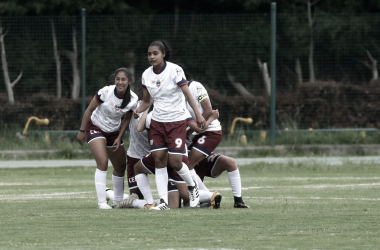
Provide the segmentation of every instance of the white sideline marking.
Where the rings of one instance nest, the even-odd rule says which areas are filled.
[[[47,199],[56,197],[65,198],[72,198],[74,194],[75,195],[80,195],[84,194],[93,193],[93,192],[86,191],[88,192],[64,192],[60,193],[40,194],[31,194],[11,195],[0,195],[0,200],[9,200],[10,198],[9,199],[10,196],[17,197],[17,199],[27,200],[28,199]],[[74,198],[90,198],[87,196],[77,196]]]
[[[244,199],[258,199],[277,200],[282,199],[301,200],[349,200],[368,201],[380,201],[380,198],[364,198],[350,197],[346,198],[338,197],[292,197],[294,196],[288,197],[245,197],[244,195]],[[226,197],[227,199],[231,197]],[[225,199],[225,197],[222,198]]]
[[[287,180],[296,181],[315,180],[379,180],[380,178],[380,177],[247,177],[254,180],[267,180],[271,181],[276,180]]]
[[[363,184],[341,184],[335,185],[325,184],[305,185],[300,185],[278,186],[266,186],[258,187],[260,186],[254,187],[244,187],[240,188],[243,190],[256,189],[284,189],[288,188],[297,189],[305,188],[303,189],[311,188],[309,189],[329,188],[333,188],[352,187],[357,187],[376,186],[380,186],[380,183],[365,183]],[[224,191],[228,190],[232,190],[231,189],[230,187],[226,188],[214,187],[213,189],[220,191],[222,190]]]
[[[293,163],[307,163],[308,165],[313,164],[338,165],[342,165],[345,163],[359,164],[380,163],[380,156],[356,156],[352,157],[278,157],[256,158],[234,158],[239,166],[257,163],[273,164],[286,163],[286,164]],[[73,167],[77,166],[92,167],[96,166],[95,160],[35,160],[13,161],[0,161],[0,168],[22,168],[45,167],[49,168],[70,166]],[[112,165],[109,160],[109,166],[113,166]]]

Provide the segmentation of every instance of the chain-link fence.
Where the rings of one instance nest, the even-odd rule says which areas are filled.
[[[107,85],[108,78],[118,67],[129,67],[134,73],[133,90],[141,97],[141,74],[149,65],[146,57],[148,45],[155,40],[165,40],[172,47],[173,55],[171,61],[185,65],[192,78],[202,83],[208,88],[213,107],[219,109],[222,125],[227,131],[235,117],[253,117],[253,124],[244,125],[247,130],[269,129],[270,101],[268,88],[270,53],[270,13],[259,15],[240,14],[208,15],[137,15],[133,16],[117,15],[86,16],[86,88],[87,104],[100,87]],[[277,128],[319,129],[334,128],[374,128],[380,125],[379,86],[376,61],[380,56],[380,17],[375,15],[342,15],[319,13],[313,19],[311,26],[305,13],[295,14],[282,14],[277,16],[276,116]],[[29,116],[51,119],[50,124],[46,126],[46,130],[75,130],[79,128],[81,117],[80,87],[75,88],[80,82],[82,50],[81,43],[81,16],[67,17],[46,16],[42,17],[1,17],[2,55],[2,73],[0,79],[0,126],[24,125]],[[13,83],[14,104],[10,104],[10,97],[5,85]]]

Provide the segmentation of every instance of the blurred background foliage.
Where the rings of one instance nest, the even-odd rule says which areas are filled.
[[[73,51],[73,30],[76,30],[78,68],[81,68],[81,8],[86,8],[86,94],[89,101],[98,89],[108,84],[108,78],[116,68],[127,67],[134,71],[134,91],[141,96],[140,79],[142,73],[149,65],[145,55],[148,47],[153,40],[166,40],[174,52],[171,61],[185,65],[192,78],[204,84],[209,90],[213,106],[220,109],[222,122],[226,128],[236,115],[254,117],[254,123],[248,129],[266,129],[269,124],[269,99],[258,62],[270,63],[270,1],[262,0],[196,0],[148,1],[94,0],[90,1],[50,0],[23,1],[15,0],[3,0],[0,4],[0,21],[5,33],[4,42],[10,77],[14,80],[22,70],[22,78],[14,87],[16,105],[12,107],[7,104],[6,90],[3,77],[0,77],[0,101],[3,105],[0,125],[16,123],[22,125],[30,115],[45,115],[57,121],[51,125],[51,129],[75,129],[80,122],[80,100],[71,100],[72,68],[67,57],[61,55],[62,91],[62,100],[55,100],[56,88],[56,64],[53,51],[51,22],[54,23],[59,51]],[[277,116],[278,126],[298,128],[363,127],[377,127],[380,123],[377,95],[379,83],[368,66],[371,62],[369,55],[375,60],[380,59],[379,1],[340,1],[324,0],[312,2],[304,0],[286,1],[277,1]],[[313,56],[315,80],[310,83],[309,58],[311,36],[313,40]],[[233,83],[240,83],[252,96],[243,97]],[[298,82],[298,77],[295,66],[298,59],[302,73],[302,82]],[[308,20],[308,3],[311,7],[312,28]]]

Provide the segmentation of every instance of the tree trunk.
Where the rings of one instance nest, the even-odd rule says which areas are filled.
[[[239,93],[243,96],[253,97],[253,96],[241,83],[237,82],[234,81],[234,77],[228,73],[227,72],[227,77],[230,81],[231,83]]]
[[[297,84],[296,88],[297,92],[300,85],[301,85],[303,81],[302,70],[299,58],[297,58],[295,62],[295,71],[297,76],[297,80],[296,84]]]
[[[313,59],[314,42],[313,39],[313,19],[311,11],[311,6],[315,4],[317,2],[312,3],[311,4],[309,0],[307,3],[308,13],[308,19],[310,30],[310,34],[309,53],[309,60],[308,58],[309,66],[309,81],[311,82],[315,82],[315,77]]]
[[[267,63],[262,63],[259,57],[257,60],[257,61],[259,68],[262,73],[262,75],[266,91],[267,95],[270,96],[271,94],[271,84],[267,66]]]
[[[373,59],[373,58],[369,51],[368,50],[366,51],[369,58],[371,62],[371,64],[365,63],[364,63],[368,68],[372,70],[372,80],[377,80],[378,78],[377,61],[378,60]]]
[[[78,55],[77,49],[76,38],[76,30],[77,29],[73,28],[72,39],[73,37],[73,51],[71,51],[65,50],[60,53],[64,55],[69,59],[69,60],[72,67],[72,71],[73,77],[71,88],[71,99],[75,99],[79,98],[80,90],[80,77],[79,72],[77,59]]]
[[[51,20],[52,32],[53,46],[54,52],[54,56],[56,63],[56,77],[57,97],[59,100],[62,96],[62,88],[61,71],[61,63],[59,53],[57,47],[57,42],[56,35],[55,31],[54,24],[53,20]]]
[[[179,14],[180,10],[179,5],[179,1],[177,1],[175,2],[174,19],[174,29],[173,34],[172,41],[175,41],[177,37],[178,28],[179,24]]]
[[[13,88],[17,82],[21,79],[23,72],[22,74],[22,70],[19,75],[16,79],[16,80],[11,83],[9,75],[8,67],[7,62],[5,49],[4,38],[6,35],[7,34],[3,34],[3,29],[4,28],[0,27],[0,33],[1,53],[1,58],[3,73],[4,77],[4,81],[6,86],[8,96],[8,100],[11,105],[15,104],[14,103],[14,97]]]

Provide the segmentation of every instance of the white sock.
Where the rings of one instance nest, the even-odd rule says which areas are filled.
[[[137,199],[132,202],[132,207],[135,208],[141,208],[145,206],[146,203],[147,205],[147,201],[145,200]]]
[[[112,175],[112,179],[114,190],[114,195],[113,204],[117,204],[119,202],[123,200],[124,190],[124,177],[119,177]]]
[[[231,172],[227,172],[228,177],[232,190],[233,196],[236,197],[241,197],[241,181],[239,169],[236,170]]]
[[[114,191],[112,190],[107,190],[106,193],[106,197],[107,197],[111,200],[113,201],[114,199]],[[123,196],[123,200],[129,197],[129,195],[124,193]]]
[[[152,204],[153,202],[153,198],[150,186],[149,180],[147,174],[142,173],[137,175],[136,174],[135,179],[137,184],[144,198],[148,204]]]
[[[105,189],[106,187],[107,171],[102,171],[97,168],[95,174],[95,185],[98,199],[98,203],[106,203],[106,193]]]
[[[191,175],[193,180],[196,182],[197,182],[198,188],[200,190],[209,191],[207,187],[204,184],[199,176],[197,175],[195,170],[193,169],[191,170],[189,169]]]
[[[163,167],[165,168],[156,168],[155,171],[155,177],[158,194],[160,198],[162,198],[168,205],[168,178],[167,167]]]
[[[213,195],[213,192],[206,191],[200,190],[199,191],[199,201],[202,202],[209,201]]]
[[[188,187],[189,186],[194,186],[195,184],[189,170],[188,166],[184,163],[182,163],[182,168],[178,171],[176,171],[186,183]]]

